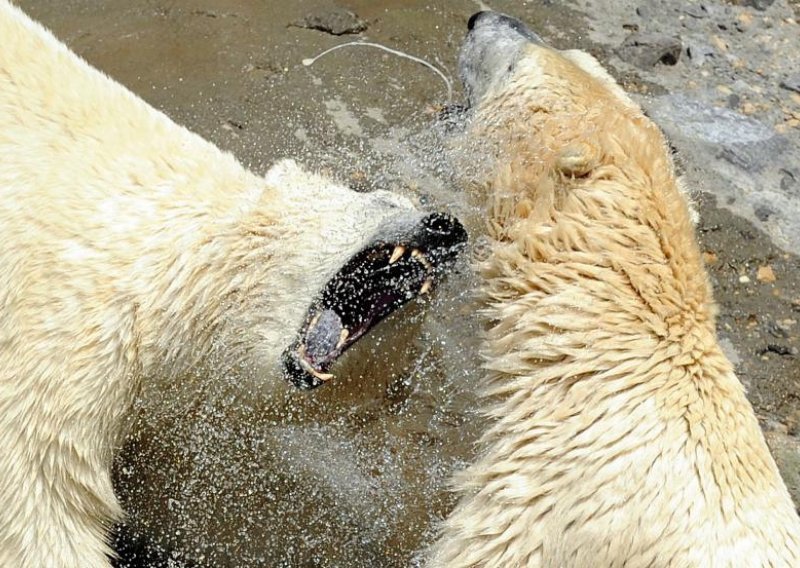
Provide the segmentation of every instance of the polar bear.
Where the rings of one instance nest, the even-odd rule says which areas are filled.
[[[169,382],[199,365],[225,372],[233,369],[267,393],[284,388],[283,376],[300,388],[313,388],[334,378],[329,369],[336,359],[381,319],[413,298],[428,291],[443,262],[451,259],[466,237],[455,218],[416,211],[408,201],[382,191],[361,195],[283,161],[264,178],[247,171],[230,155],[179,126],[85,62],[6,0],[0,0],[0,220],[2,281],[0,299],[0,567],[97,568],[109,566],[107,527],[122,516],[109,477],[112,459],[121,436],[123,420],[143,385]]]
[[[581,52],[552,50],[519,21],[491,11],[473,15],[458,61],[472,108],[466,124],[466,139],[477,140],[495,158],[476,194],[486,205],[490,251],[481,268],[486,309],[486,411],[494,423],[482,439],[482,456],[456,478],[463,495],[428,558],[430,567],[713,567],[800,566],[800,521],[760,430],[752,408],[717,339],[711,286],[698,249],[686,197],[679,186],[663,135],[591,56]]]

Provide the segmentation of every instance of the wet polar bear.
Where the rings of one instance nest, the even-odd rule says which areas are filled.
[[[487,210],[490,251],[482,269],[488,328],[485,351],[488,373],[487,410],[494,424],[484,435],[482,456],[457,478],[464,497],[446,521],[440,539],[431,552],[430,567],[800,567],[800,522],[742,387],[717,342],[711,287],[698,250],[686,197],[680,189],[663,135],[591,56],[581,52],[551,50],[520,22],[494,12],[475,14],[460,54],[460,69],[472,107],[466,138],[481,141],[496,161],[481,190]]]
[[[111,462],[122,432],[121,423],[143,384],[172,380],[201,363],[223,372],[233,368],[267,392],[283,388],[282,373],[298,386],[309,389],[333,377],[327,371],[338,356],[388,313],[429,288],[438,266],[452,255],[466,236],[457,221],[445,216],[420,214],[406,201],[385,192],[359,194],[304,172],[291,162],[280,163],[264,179],[247,171],[232,157],[179,126],[79,58],[8,2],[0,0],[0,220],[2,281],[0,295],[0,566],[20,568],[108,568],[107,527],[122,516],[110,480]]]

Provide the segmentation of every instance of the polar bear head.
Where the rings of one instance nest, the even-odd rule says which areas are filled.
[[[408,199],[387,191],[357,192],[285,160],[268,170],[263,185],[239,205],[223,231],[216,230],[212,244],[228,233],[227,243],[214,249],[213,256],[223,258],[221,269],[212,262],[190,262],[216,281],[235,281],[214,295],[228,298],[221,308],[225,320],[214,335],[204,361],[176,381],[149,381],[138,399],[127,445],[117,463],[117,490],[128,513],[131,532],[168,549],[206,555],[225,565],[226,558],[254,558],[248,554],[263,554],[265,544],[242,536],[273,517],[281,502],[298,498],[293,517],[327,493],[307,481],[321,481],[304,470],[313,429],[303,427],[304,420],[323,425],[337,413],[339,397],[355,390],[359,399],[392,374],[393,355],[380,353],[375,370],[365,373],[367,385],[342,384],[318,397],[297,396],[281,376],[300,389],[311,389],[331,380],[330,369],[337,359],[385,316],[429,290],[465,243],[466,233],[458,221],[445,215],[420,212]],[[244,500],[239,492],[268,480],[281,480],[286,474],[294,487],[276,501],[272,491],[250,491]],[[332,370],[357,375],[363,362],[351,359]],[[179,286],[179,301],[186,304],[186,286]],[[279,543],[288,528],[275,529]],[[392,337],[401,339],[406,331],[397,330]],[[182,324],[175,316],[165,324]],[[300,462],[294,450],[302,446]],[[168,337],[181,335],[169,329]]]
[[[473,15],[468,22],[468,32],[459,54],[459,73],[468,96],[467,140],[482,147],[477,152],[473,146],[469,152],[488,156],[487,171],[478,172],[479,186],[492,186],[494,212],[504,219],[508,216],[527,217],[530,209],[541,215],[583,206],[579,204],[581,193],[573,190],[609,173],[608,167],[650,175],[654,172],[673,172],[674,168],[663,135],[593,56],[579,50],[558,50],[551,47],[520,21],[498,12],[484,11]],[[694,223],[698,217],[681,182],[676,180]]]
[[[264,288],[256,284],[243,304],[244,310],[234,310],[224,342],[225,358],[229,360],[231,345],[241,345],[248,353],[247,361],[254,366],[280,364],[283,375],[298,388],[307,389],[317,387],[333,377],[328,371],[337,358],[384,318],[417,296],[427,294],[444,264],[453,259],[466,240],[466,233],[458,221],[446,215],[421,213],[407,199],[387,191],[357,192],[304,170],[290,159],[275,165],[266,175],[267,189],[249,217],[258,219],[256,226],[264,225],[263,216],[276,217],[270,249],[260,256],[265,265],[263,272]],[[258,376],[275,375],[271,369],[256,368]]]
[[[474,14],[468,22],[468,32],[459,54],[459,73],[472,107],[497,96],[502,92],[512,91],[516,93],[515,99],[525,91],[529,103],[532,97],[543,102],[542,111],[547,108],[548,102],[539,100],[545,95],[553,100],[553,109],[559,107],[565,110],[574,102],[584,97],[583,89],[594,90],[599,97],[596,102],[601,104],[610,97],[615,103],[633,109],[638,108],[601,65],[591,55],[579,50],[556,50],[546,45],[540,37],[515,18],[497,12],[485,11]],[[562,101],[560,105],[556,104],[557,99]],[[525,104],[520,100],[514,100],[520,104]]]
[[[798,565],[798,516],[768,449],[744,389],[718,343],[715,322],[716,307],[687,204],[662,134],[588,54],[550,49],[521,23],[501,14],[483,12],[469,19],[469,32],[460,55],[461,74],[473,107],[467,121],[467,138],[475,136],[493,152],[485,177],[476,179],[478,197],[486,200],[489,250],[481,267],[487,327],[484,342],[486,407],[492,423],[482,439],[477,460],[456,478],[464,497],[443,525],[442,535],[430,554],[429,568],[460,566],[525,566],[720,565]],[[718,513],[729,504],[731,514]]]

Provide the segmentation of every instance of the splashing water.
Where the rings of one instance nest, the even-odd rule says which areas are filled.
[[[474,305],[475,278],[465,260],[425,306],[411,305],[374,330],[369,338],[352,349],[337,366],[339,381],[309,395],[288,390],[277,399],[267,399],[257,390],[258,381],[243,381],[249,370],[240,368],[221,378],[198,369],[194,376],[143,392],[133,430],[117,468],[117,487],[135,530],[154,537],[173,556],[212,566],[289,566],[406,567],[431,539],[437,523],[451,508],[454,497],[447,491],[449,477],[472,457],[473,445],[482,423],[474,414],[480,369],[477,344],[480,333]],[[347,172],[354,163],[365,179],[363,189],[388,188],[404,194],[425,208],[444,208],[465,220],[479,217],[455,181],[464,177],[464,171],[455,172],[447,156],[445,131],[419,116],[401,126],[387,127],[374,107],[362,109],[342,98],[331,97],[321,88],[326,116],[318,118],[322,128],[345,120],[338,133],[350,143],[330,149],[303,143],[304,161],[329,164]],[[316,131],[305,132],[308,141],[324,139]]]

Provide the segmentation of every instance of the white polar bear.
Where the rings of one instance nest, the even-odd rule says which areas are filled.
[[[122,433],[121,423],[143,383],[172,380],[199,363],[221,370],[235,368],[266,391],[282,387],[281,370],[297,385],[308,389],[332,378],[327,370],[338,356],[388,313],[429,288],[437,266],[452,255],[466,236],[456,220],[417,212],[406,201],[385,192],[358,194],[284,162],[263,179],[247,171],[231,156],[179,126],[73,54],[52,35],[5,0],[0,0],[0,264],[3,270],[0,301],[0,566],[26,568],[102,568],[109,566],[106,528],[121,516],[110,478],[112,459]]]
[[[800,567],[800,521],[741,385],[717,341],[712,291],[694,233],[689,204],[679,184],[664,136],[592,57],[582,52],[552,50],[518,20],[490,11],[472,16],[458,62],[472,105],[466,135],[469,144],[476,140],[496,159],[475,191],[487,211],[489,251],[481,268],[488,331],[483,351],[487,361],[486,411],[493,423],[484,436],[482,457],[457,477],[463,498],[447,520],[428,561],[431,568],[728,567]]]

